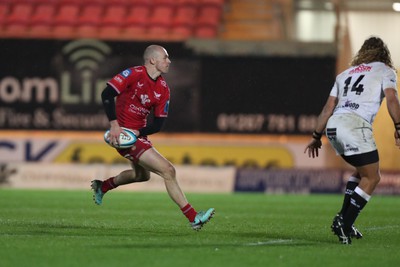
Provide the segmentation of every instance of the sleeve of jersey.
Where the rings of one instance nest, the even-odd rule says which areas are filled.
[[[168,117],[169,104],[170,96],[169,90],[166,90],[165,95],[164,93],[156,107],[154,109],[154,116],[157,117]]]
[[[337,79],[331,90],[329,95],[331,96],[338,97],[338,92],[339,94],[338,89],[338,82]]]
[[[384,90],[390,88],[392,88],[396,90],[397,92],[397,75],[396,73],[393,69],[389,68],[388,67],[384,74],[382,87],[383,89]]]
[[[108,84],[114,88],[118,93],[119,94],[126,89],[129,85],[132,78],[132,71],[131,69],[127,69],[114,76],[107,84]]]

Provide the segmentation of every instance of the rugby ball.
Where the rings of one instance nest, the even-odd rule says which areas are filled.
[[[119,139],[119,144],[111,144],[109,138],[108,138],[110,130],[107,130],[104,135],[104,139],[107,144],[115,148],[119,148],[123,149],[132,147],[135,143],[137,141],[137,137],[136,136],[132,130],[124,127],[121,127],[126,134],[126,135],[123,133],[120,134]]]

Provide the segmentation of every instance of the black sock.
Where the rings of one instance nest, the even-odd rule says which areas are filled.
[[[352,193],[353,195],[354,190],[358,185],[360,183],[352,181],[348,181],[346,185],[346,187],[343,201],[342,208],[339,213],[343,215],[345,214],[350,204],[350,200]]]
[[[345,232],[350,232],[351,228],[358,216],[361,211],[365,206],[370,198],[370,196],[363,191],[363,190],[358,187],[355,188],[354,192],[350,198],[350,204],[345,214],[343,214],[343,221],[345,229],[344,228]]]

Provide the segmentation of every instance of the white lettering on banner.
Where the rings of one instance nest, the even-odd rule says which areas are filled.
[[[72,104],[78,104],[80,101],[80,95],[71,93],[71,89],[72,89],[70,85],[71,83],[71,79],[69,74],[65,72],[63,72],[61,76],[61,97],[65,103]]]
[[[87,71],[83,71],[81,87],[74,95],[71,90],[71,75],[68,71],[61,74],[61,87],[58,83],[57,80],[51,77],[41,78],[35,77],[29,78],[25,78],[21,81],[14,77],[10,76],[4,78],[0,80],[0,101],[9,104],[21,102],[24,103],[43,103],[47,101],[53,104],[61,103],[62,104],[78,104],[94,102],[101,105],[101,92],[105,87],[106,81],[109,79],[100,79],[93,82],[92,79],[92,73]]]
[[[64,71],[61,76],[61,104],[78,104],[85,103],[85,104],[93,102],[93,98],[97,104],[101,104],[101,92],[105,87],[107,79],[96,80],[93,85],[92,77],[92,73],[89,71],[83,71],[81,77],[82,75],[82,82],[80,90],[77,90],[78,93],[74,94],[71,91],[72,88],[71,83],[71,73]],[[91,91],[94,86],[94,93]]]
[[[61,108],[54,110],[52,114],[53,116],[53,128],[58,129],[80,129],[78,130],[86,129],[101,128],[105,129],[109,127],[109,122],[107,118],[101,110],[98,114],[70,114],[66,112]]]
[[[317,115],[306,115],[302,114],[298,116],[297,123],[295,115],[274,114],[263,115],[265,114],[230,114],[220,113],[217,118],[217,128],[221,131],[251,132],[262,132],[264,129],[270,132],[283,133],[293,132],[297,131],[303,133],[307,133],[312,132],[316,125]]]
[[[9,127],[10,128],[31,128],[35,127],[44,128],[67,129],[80,129],[78,130],[86,129],[103,128],[105,129],[109,127],[109,123],[106,116],[105,117],[104,112],[100,111],[96,114],[72,114],[68,113],[62,108],[55,109],[52,113],[49,113],[44,110],[39,108],[34,110],[32,115],[32,111],[28,112],[18,112],[12,108],[0,108],[0,127],[3,128]],[[50,121],[51,116],[54,120]]]
[[[298,118],[298,122],[297,126],[299,131],[305,133],[310,133],[315,129],[317,121],[317,115],[300,115]]]
[[[264,123],[265,119],[263,114],[220,114],[217,118],[217,125],[219,130],[224,131],[234,130],[235,131],[261,131]]]
[[[292,115],[273,114],[269,114],[267,117],[268,124],[267,129],[272,132],[279,132],[277,133],[286,132],[291,132],[295,131],[296,127],[295,121],[295,117]]]
[[[33,121],[33,125],[36,127],[41,128],[49,128],[50,124],[50,118],[49,114],[42,109],[38,109],[34,111]]]
[[[49,103],[57,103],[59,96],[58,86],[56,80],[52,78],[48,78],[42,79],[36,77],[32,78],[27,78],[23,79],[22,84],[14,77],[4,77],[0,82],[0,100],[6,103],[12,103],[20,101],[26,103],[34,101],[38,103],[43,103],[45,100],[47,92],[49,94]],[[34,93],[35,92],[36,97],[34,100]]]
[[[0,127],[3,128],[6,124],[7,126],[12,128],[16,128],[20,127],[27,128],[31,125],[32,119],[32,114],[20,112],[18,112],[11,108],[0,108]]]

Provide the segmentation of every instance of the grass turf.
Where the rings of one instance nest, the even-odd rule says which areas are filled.
[[[165,193],[141,193],[114,191],[106,195],[102,206],[93,205],[91,191],[56,191],[0,189],[0,267],[37,266],[108,266],[189,266],[193,267],[200,266],[309,266],[399,266],[400,232],[400,197],[374,196],[359,217],[357,227],[365,234],[362,240],[353,240],[353,244],[349,246],[339,244],[337,238],[330,231],[331,220],[341,205],[342,195],[274,195],[252,194],[187,194],[190,201],[197,209],[216,208],[216,215],[200,232],[193,231],[184,217]]]

